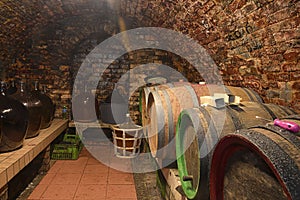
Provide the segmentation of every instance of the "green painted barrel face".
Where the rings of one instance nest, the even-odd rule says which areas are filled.
[[[188,114],[183,112],[180,116],[177,124],[176,139],[176,150],[178,170],[183,190],[185,194],[189,199],[193,199],[197,194],[199,186],[200,180],[200,161],[199,144],[197,134],[194,129],[193,124]]]

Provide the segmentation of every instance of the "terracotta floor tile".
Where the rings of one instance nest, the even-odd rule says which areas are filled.
[[[39,184],[42,185],[49,185],[55,176],[57,174],[53,173],[47,173],[43,178]]]
[[[134,182],[133,175],[129,173],[111,173],[110,175],[109,173],[108,180],[108,184],[116,184],[123,185],[130,184],[134,184]]]
[[[108,185],[107,192],[107,198],[115,199],[115,200],[132,198],[136,198],[136,194],[135,185]]]
[[[65,160],[64,164],[65,162],[65,164],[74,165],[81,165],[79,166],[84,165],[86,165],[88,158],[89,157],[80,157],[76,160]]]
[[[47,173],[57,173],[61,168],[64,164],[64,161],[59,160],[54,163],[54,164]]]
[[[48,185],[41,185],[39,184],[30,195],[28,198],[28,200],[31,200],[40,199],[42,195],[45,191],[47,189]]]
[[[107,187],[106,185],[92,185],[88,184],[90,185],[79,185],[75,195],[75,199],[90,200],[104,198],[106,197],[106,193]]]
[[[108,182],[108,174],[106,173],[94,174],[86,173],[82,175],[80,182],[80,184],[107,184]]]
[[[122,158],[113,157],[110,162],[110,166],[118,171],[127,172],[132,172],[132,163],[130,159]]]
[[[87,165],[101,164],[102,164],[100,161],[92,157],[91,156],[88,160]]]
[[[54,198],[53,198],[46,198],[46,200],[58,200]],[[70,199],[70,198],[66,199],[58,199],[60,200],[72,200],[73,198]],[[38,199],[36,200],[40,200],[42,199]]]
[[[73,199],[74,196],[77,188],[77,185],[56,185],[52,184],[48,186],[48,187],[42,196],[41,200],[42,199]]]
[[[91,156],[90,152],[85,148],[83,148],[82,151],[81,151],[79,156],[82,157],[87,157]]]
[[[129,173],[126,169],[122,168],[119,169],[109,168],[109,174],[127,174],[132,172],[130,170]]]
[[[65,174],[66,173],[75,173],[73,174],[79,173],[83,173],[84,170],[86,166],[85,164],[75,164],[65,163],[60,169],[57,173]]]
[[[86,165],[84,172],[85,173],[95,174],[99,174],[108,173],[108,167],[102,164],[98,164],[96,165]]]
[[[98,156],[100,157],[104,155],[108,155],[112,156],[113,154],[113,146],[111,145],[105,145],[103,146],[94,146],[89,148],[90,152],[90,154],[94,157],[98,157]]]
[[[61,173],[63,174],[56,174],[51,183],[52,186],[52,184],[55,185],[69,185],[78,184],[82,176],[82,174],[65,174]]]
[[[111,160],[111,163],[114,164],[118,164],[122,165],[131,166],[132,162],[131,159],[116,157],[117,156],[113,156]]]
[[[117,169],[110,168],[97,159],[94,154],[84,148],[78,160],[57,160],[46,175],[32,193],[28,199],[29,200],[38,200],[43,199],[52,200],[86,200],[84,199],[93,200],[137,200],[136,192],[135,188],[133,175],[130,171],[132,163],[130,159],[118,158],[114,156],[109,146],[95,147],[111,153],[106,154],[109,155],[107,163],[113,163],[113,167]],[[103,157],[101,157],[102,161]]]
[[[120,198],[123,200],[137,200],[137,198]],[[104,200],[117,200],[114,198],[107,198]]]

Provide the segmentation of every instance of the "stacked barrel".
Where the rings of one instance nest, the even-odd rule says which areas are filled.
[[[180,82],[144,88],[141,92],[140,107],[143,125],[146,129],[147,137],[152,156],[161,160],[176,160],[184,194],[190,199],[243,199],[255,199],[254,196],[262,196],[273,199],[280,199],[284,198],[295,199],[297,194],[299,199],[300,181],[299,137],[289,131],[273,125],[267,122],[279,118],[300,123],[293,110],[282,106],[271,104],[265,104],[256,92],[247,88],[213,85],[184,83]],[[237,104],[229,104],[219,107],[203,104],[201,100],[203,96],[212,96],[216,93],[225,93],[229,95],[241,97],[241,102]],[[266,184],[270,180],[274,182]],[[250,171],[245,172],[246,168]]]

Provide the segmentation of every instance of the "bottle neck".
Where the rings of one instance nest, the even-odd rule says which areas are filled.
[[[24,82],[20,82],[20,91],[21,93],[25,92],[25,83]]]
[[[45,95],[47,92],[47,87],[44,85],[43,84],[42,91]]]
[[[14,87],[12,88],[16,87],[15,82],[16,81],[12,81],[11,83],[11,87]]]
[[[38,81],[35,81],[34,84],[34,90],[37,91],[39,90],[39,85]]]
[[[130,114],[126,114],[126,118],[125,122],[126,124],[130,124],[131,123],[131,119]]]
[[[87,93],[88,91],[87,85],[84,85],[84,93]]]
[[[1,89],[0,90],[1,94],[5,96],[6,94],[6,83],[5,82],[1,82]]]

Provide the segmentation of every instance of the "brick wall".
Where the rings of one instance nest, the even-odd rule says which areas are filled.
[[[231,0],[227,1],[215,0],[176,0],[172,1],[158,0],[121,0],[111,4],[104,1],[97,1],[87,0],[86,2],[73,0],[57,1],[45,0],[34,3],[24,0],[17,2],[2,0],[0,6],[0,16],[2,27],[0,31],[0,63],[3,67],[0,72],[2,79],[13,78],[19,78],[40,79],[49,86],[51,96],[58,105],[56,116],[60,116],[62,105],[70,105],[70,100],[73,80],[82,61],[93,48],[107,38],[123,30],[119,25],[118,16],[122,16],[125,21],[127,29],[146,26],[164,27],[187,34],[206,48],[216,63],[223,78],[224,83],[229,85],[249,87],[255,90],[268,102],[289,106],[300,112],[300,98],[299,29],[300,18],[299,13],[300,2],[295,0],[266,0]],[[187,75],[188,80],[197,82],[202,78],[193,73],[192,67],[185,61],[169,53],[156,51],[152,52],[147,51],[141,52],[134,52],[130,55],[125,55],[113,63],[106,72],[103,78],[105,84],[99,86],[98,94],[99,100],[105,99],[113,88],[113,83],[130,69],[141,64],[150,63],[161,63],[175,68]],[[137,98],[136,93],[133,97],[135,103]],[[136,113],[136,107],[131,109]],[[154,57],[149,58],[149,54]]]
[[[292,0],[281,0],[277,1],[273,0],[264,1],[260,0],[232,0],[228,1],[216,0],[159,1],[151,0],[149,1],[123,0],[122,5],[130,8],[123,9],[125,15],[137,16],[142,21],[146,21],[149,25],[170,28],[186,34],[195,39],[208,50],[220,69],[225,84],[237,86],[251,87],[262,95],[265,101],[293,107],[296,111],[300,112],[299,87],[300,65],[299,61],[300,43],[299,37],[300,35],[299,28],[300,18],[299,14],[300,2]]]

